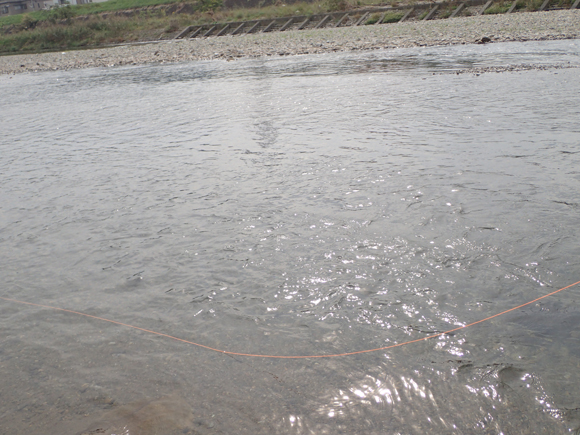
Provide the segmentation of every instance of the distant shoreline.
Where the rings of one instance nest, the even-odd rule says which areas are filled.
[[[218,59],[229,60],[246,57],[280,56],[397,48],[417,46],[455,45],[476,43],[485,37],[495,42],[570,39],[580,39],[580,10],[571,10],[463,17],[443,20],[408,22],[367,26],[281,32],[235,36],[212,37],[203,39],[176,40],[62,52],[0,56],[0,74],[5,74],[98,67],[105,67]]]

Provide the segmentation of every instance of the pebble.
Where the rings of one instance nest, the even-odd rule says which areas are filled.
[[[311,54],[346,51],[370,50],[422,46],[428,46],[502,42],[507,41],[551,40],[560,39],[580,39],[580,9],[542,12],[523,12],[510,14],[477,16],[428,21],[413,21],[375,26],[366,26],[305,30],[152,42],[76,51],[18,55],[0,56],[0,74],[12,74],[35,71],[60,70],[94,67],[105,67],[202,60],[218,60],[231,61],[238,58]]]

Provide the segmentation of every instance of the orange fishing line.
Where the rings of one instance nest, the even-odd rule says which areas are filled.
[[[473,326],[487,321],[523,307],[553,295],[567,289],[580,284],[580,280],[574,283],[520,305],[466,325],[421,338],[387,346],[371,349],[334,354],[318,355],[274,355],[256,354],[236,352],[218,349],[166,334],[150,330],[121,322],[62,308],[39,304],[2,297],[0,299],[11,302],[56,310],[79,315],[123,326],[160,336],[221,353],[231,355],[264,358],[287,359],[324,358],[339,357],[372,352],[381,351],[430,339]]]

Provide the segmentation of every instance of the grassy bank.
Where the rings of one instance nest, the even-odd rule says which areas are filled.
[[[99,46],[126,42],[170,39],[180,30],[189,25],[272,18],[303,15],[311,15],[374,5],[389,5],[393,6],[413,3],[414,0],[391,1],[387,2],[380,0],[325,0],[288,4],[278,3],[274,5],[257,8],[243,8],[227,9],[222,6],[222,0],[197,0],[186,2],[178,0],[110,0],[106,2],[72,6],[0,18],[0,53],[23,53]],[[519,0],[518,10],[536,10],[543,0]],[[510,0],[492,6],[486,13],[505,13],[511,4]],[[383,22],[397,22],[403,13],[394,12],[384,18]],[[379,20],[380,14],[372,14],[366,24]],[[565,7],[571,0],[559,0]]]
[[[238,15],[249,18],[291,16],[297,9],[303,14],[349,9],[360,6],[364,6],[384,4],[391,4],[395,5],[409,3],[410,0],[326,0],[303,2],[297,2],[290,4],[279,2],[275,5],[252,8],[224,8],[222,0],[109,0],[105,2],[70,6],[63,8],[46,11],[40,11],[3,17],[0,18],[0,30],[10,25],[22,25],[26,20],[41,21],[48,21],[56,19],[123,11],[134,11],[146,8],[163,10],[172,5],[178,5],[177,9],[184,6],[193,14],[210,11],[214,13],[219,11],[221,16],[234,16]],[[173,14],[174,10],[168,13]]]
[[[298,15],[310,15],[355,6],[342,0],[327,0],[320,2],[301,2],[287,5],[270,6],[259,8],[224,9],[220,0],[200,0],[192,2],[186,2],[175,0],[110,0],[106,2],[74,6],[11,16],[0,19],[0,53],[34,52],[55,49],[67,49],[135,41],[155,40],[168,38],[177,31],[191,24],[202,24],[227,21],[237,21]],[[377,0],[367,0],[371,3]]]
[[[183,0],[111,0],[101,3],[92,3],[81,5],[70,6],[62,9],[68,9],[66,15],[79,16],[90,14],[106,12],[110,12],[140,8],[151,6],[163,5],[180,2]],[[20,24],[27,17],[36,20],[46,20],[55,17],[61,16],[63,12],[58,12],[58,8],[48,11],[37,11],[25,14],[14,15],[0,18],[0,28],[7,25]]]

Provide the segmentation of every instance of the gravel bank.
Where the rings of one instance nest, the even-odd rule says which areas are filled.
[[[0,57],[0,74],[11,74],[24,72],[94,67],[217,59],[232,60],[239,57],[279,56],[344,51],[367,50],[402,47],[475,43],[483,37],[489,37],[493,42],[559,39],[580,39],[580,10],[563,10],[557,11],[464,17],[423,22],[408,22],[375,26],[348,27],[344,28],[281,32],[235,36],[213,37],[203,39],[181,40],[86,50]]]

